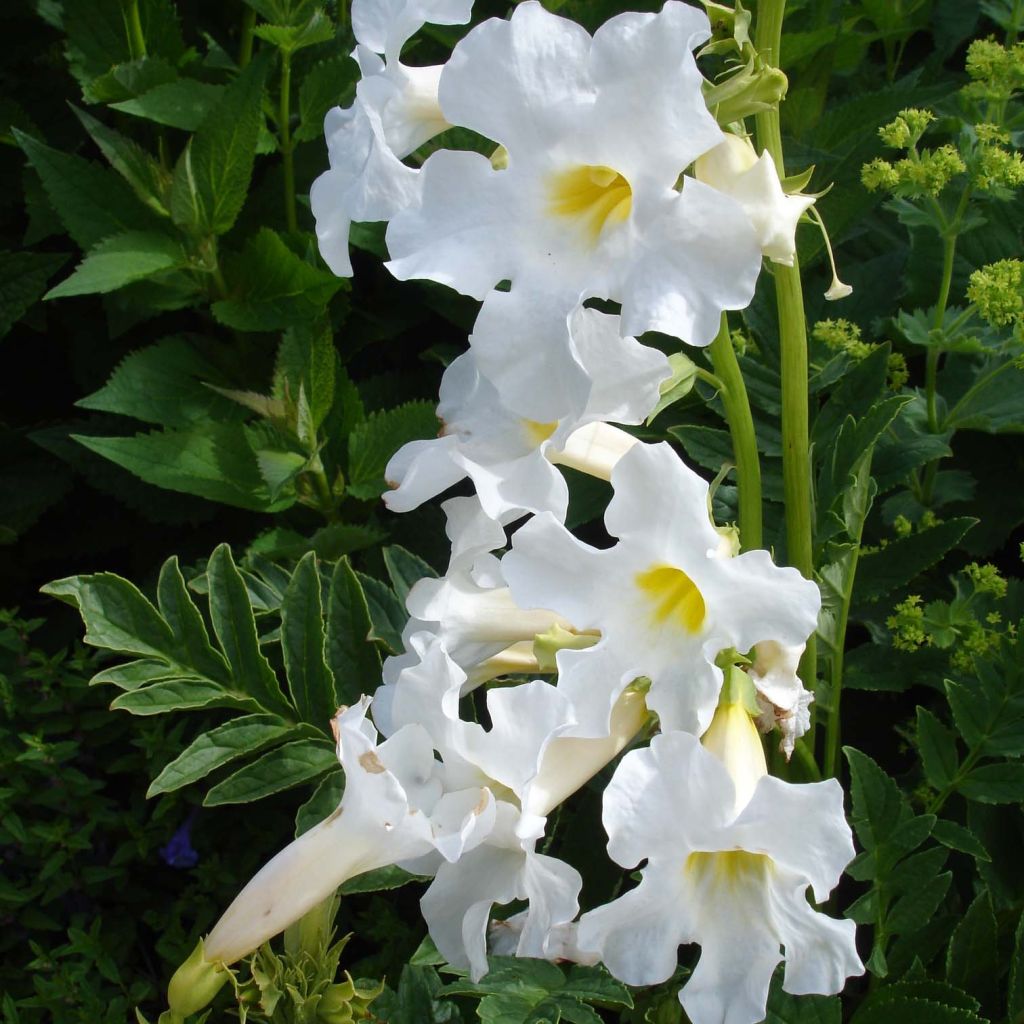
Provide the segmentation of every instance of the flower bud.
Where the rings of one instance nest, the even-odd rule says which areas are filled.
[[[204,943],[201,939],[186,961],[176,970],[169,983],[168,990],[168,1004],[171,1015],[182,1019],[205,1008],[229,978],[229,971],[223,962],[206,960],[204,952]]]

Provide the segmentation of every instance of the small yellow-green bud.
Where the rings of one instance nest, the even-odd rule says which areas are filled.
[[[1001,128],[997,125],[986,123],[982,123],[974,126],[976,136],[981,144],[988,145],[1004,145],[1009,143],[1011,139],[1010,133]]]
[[[812,329],[813,338],[824,343],[829,349],[846,353],[856,360],[864,359],[877,346],[863,341],[860,327],[844,318],[819,320]]]
[[[899,391],[907,382],[909,378],[909,372],[905,357],[902,353],[893,352],[888,356],[887,369],[887,387],[893,391]]]
[[[981,316],[993,326],[1005,326],[1024,319],[1024,263],[1016,259],[1006,259],[985,266],[973,272],[970,277],[967,292],[968,297],[976,306]]]
[[[966,170],[966,165],[954,146],[947,144],[934,149],[922,152],[917,160],[906,159],[901,161],[895,166],[900,178],[900,185],[913,194],[927,194],[936,196],[943,190],[953,177]]]
[[[229,971],[223,963],[206,961],[204,954],[204,943],[201,939],[186,961],[177,968],[168,985],[168,1004],[170,1012],[183,1018],[198,1012],[207,1006],[229,978]]]
[[[975,562],[967,565],[963,570],[964,574],[972,583],[977,592],[991,594],[998,598],[1003,598],[1007,591],[1007,581],[999,572],[996,566],[988,563],[980,564]]]
[[[894,531],[899,538],[904,538],[910,535],[913,531],[913,525],[908,518],[901,514],[896,516],[893,522],[893,527]]]
[[[924,628],[924,612],[921,606],[921,598],[917,595],[911,595],[895,606],[893,615],[886,620],[886,624],[893,634],[892,641],[894,648],[912,652],[929,642],[930,638]]]
[[[1019,152],[1012,152],[997,145],[981,145],[978,150],[978,157],[973,180],[976,187],[983,190],[1006,189],[1019,188],[1024,182],[1024,163]]]
[[[909,149],[915,146],[929,125],[935,118],[934,114],[929,111],[915,108],[906,108],[893,121],[879,128],[878,133],[883,142],[890,147],[898,149]]]
[[[900,180],[899,175],[890,162],[880,158],[876,158],[863,166],[861,173],[861,182],[868,191],[877,191],[881,190],[890,191],[896,188]]]

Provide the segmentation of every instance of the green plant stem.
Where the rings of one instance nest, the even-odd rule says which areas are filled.
[[[813,537],[813,514],[810,459],[807,336],[799,262],[795,257],[792,267],[776,265],[774,275],[778,308],[782,387],[782,424],[784,496],[788,561],[808,579],[814,578]],[[780,66],[781,39],[786,0],[763,0],[758,4],[755,43],[762,60]],[[785,176],[779,112],[775,107],[756,116],[757,139],[762,149],[770,153],[781,178]],[[816,637],[812,634],[808,639],[799,674],[806,688],[813,691],[816,683],[817,669]],[[815,725],[813,720],[807,743],[813,751]]]
[[[129,0],[124,9],[123,14],[128,38],[129,50],[132,60],[139,60],[145,57],[147,53],[145,39],[141,23],[138,0]]]
[[[281,73],[279,109],[279,138],[283,161],[284,181],[284,196],[287,227],[289,231],[297,231],[293,150],[290,127],[291,57],[291,53],[281,50]]]
[[[930,814],[937,814],[944,805],[946,801],[955,791],[960,782],[967,776],[981,755],[981,745],[971,750],[960,765],[953,779],[929,804],[926,808],[925,813]]]
[[[238,64],[241,71],[251,62],[253,49],[256,14],[254,9],[247,7],[243,15],[238,55]]]
[[[715,372],[722,385],[721,396],[729,426],[737,472],[738,486],[740,540],[745,551],[762,547],[762,501],[760,465],[754,426],[744,381],[729,331],[727,314],[723,313],[719,333],[709,349]]]

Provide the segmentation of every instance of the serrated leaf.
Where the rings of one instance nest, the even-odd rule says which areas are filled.
[[[244,582],[234,562],[228,545],[222,543],[214,551],[210,558],[207,568],[211,620],[220,645],[236,683],[266,710],[290,716],[291,710],[281,691],[276,675],[260,649],[253,612]]]
[[[142,659],[108,667],[93,675],[90,680],[90,685],[107,684],[113,685],[123,690],[135,690],[152,682],[176,677],[180,673],[166,663]]]
[[[945,819],[938,819],[932,830],[932,837],[950,849],[969,854],[979,860],[986,862],[991,861],[991,857],[975,834],[963,826]]]
[[[965,798],[988,804],[999,804],[1018,803],[1024,801],[1024,764],[1017,762],[982,765],[971,770],[969,774],[958,782],[957,789]]]
[[[889,346],[881,345],[858,363],[844,376],[814,420],[811,436],[815,448],[821,451],[828,451],[845,420],[851,416],[855,421],[867,414],[883,392],[888,368]]]
[[[179,226],[204,234],[223,234],[232,227],[247,197],[262,116],[261,105],[264,81],[268,70],[268,58],[255,58],[227,89],[220,101],[209,113],[181,155],[175,169],[171,195],[171,216]]]
[[[104,387],[75,403],[81,408],[117,414],[168,427],[185,427],[210,421],[241,420],[245,415],[243,410],[207,384],[222,379],[220,371],[203,353],[196,343],[184,337],[169,337],[127,355],[118,365]]]
[[[898,786],[870,757],[851,747],[845,747],[844,752],[850,766],[852,807],[851,822],[864,849],[870,853],[887,844],[896,828],[910,816],[909,807]]]
[[[427,402],[411,402],[393,409],[372,414],[353,429],[348,440],[349,468],[348,494],[362,500],[376,500],[387,487],[384,477],[384,469],[393,454],[408,441],[428,438],[437,435],[437,420],[434,406]]]
[[[330,41],[334,38],[334,25],[322,9],[316,9],[306,23],[299,25],[282,25],[268,24],[258,25],[254,31],[255,35],[286,53],[291,54],[307,47]]]
[[[174,791],[204,778],[217,769],[240,757],[253,753],[288,735],[294,728],[275,716],[254,714],[231,720],[199,736],[181,754],[166,765],[149,787],[147,797]]]
[[[995,659],[976,659],[974,664],[976,678],[970,686],[946,680],[945,687],[955,724],[969,747],[983,755],[1016,757],[1024,755],[1024,671],[1019,662],[1014,645],[1004,643],[1003,652]]]
[[[110,104],[113,109],[160,124],[192,132],[197,131],[224,96],[225,87],[207,83],[188,78],[180,78],[170,82],[162,83],[132,98]]]
[[[361,573],[356,573],[365,595],[372,625],[370,635],[371,639],[381,642],[389,653],[396,654],[402,650],[402,632],[408,619],[405,608],[391,589],[379,580]]]
[[[389,545],[382,549],[383,558],[397,599],[404,605],[410,589],[419,580],[425,578],[437,578],[437,574],[431,566],[418,556],[398,545]]]
[[[381,670],[380,653],[370,639],[373,629],[368,602],[358,575],[353,571],[347,557],[339,558],[332,574],[328,593],[326,655],[327,663],[333,675],[336,698],[339,702],[352,704],[364,693],[373,692],[379,683]]]
[[[785,992],[780,988],[773,987],[768,1003],[765,1024],[841,1024],[842,1016],[841,1002],[838,997],[814,995],[795,996]]]
[[[139,716],[156,715],[178,710],[191,710],[216,707],[228,707],[253,711],[258,710],[255,702],[227,694],[222,687],[199,678],[176,678],[156,682],[143,688],[123,693],[110,704],[111,710],[123,710]]]
[[[325,659],[325,625],[321,600],[321,583],[315,554],[311,551],[300,560],[292,576],[281,607],[281,643],[289,689],[294,704],[302,719],[327,733],[338,704],[333,678]]]
[[[940,523],[904,538],[897,538],[876,551],[862,553],[858,565],[856,584],[856,595],[859,600],[874,601],[906,585],[935,563],[956,546],[977,520],[969,517],[960,517]]]
[[[887,927],[893,934],[912,934],[927,924],[944,899],[952,880],[952,873],[945,872],[921,879],[907,888],[893,906],[886,918]]]
[[[426,876],[413,874],[395,865],[391,865],[360,874],[343,883],[339,890],[341,896],[373,892],[394,890],[412,882],[423,881]]]
[[[947,951],[946,964],[946,982],[975,994],[986,1004],[994,996],[996,976],[1000,961],[997,943],[997,923],[992,909],[991,898],[987,890],[983,890],[974,900],[954,931]]]
[[[0,252],[0,340],[4,337],[15,323],[42,297],[49,279],[66,261],[67,257],[61,254],[26,252]]]
[[[105,239],[121,233],[160,228],[156,216],[139,201],[132,190],[118,175],[76,155],[56,150],[12,128],[16,140],[40,178],[47,196],[68,233],[84,251]]]
[[[208,423],[190,429],[157,431],[137,434],[131,437],[94,437],[71,435],[74,440],[132,473],[148,483],[238,507],[258,511],[277,511],[294,504],[294,497],[286,495],[276,501],[271,499],[242,425],[226,423]]]
[[[162,58],[148,56],[114,65],[105,73],[93,79],[83,90],[83,98],[90,103],[111,103],[126,100],[145,92],[159,85],[174,81],[178,78],[177,68]]]
[[[340,769],[329,773],[320,781],[311,797],[301,805],[296,814],[295,838],[297,838],[322,821],[337,809],[343,795],[345,783],[344,773]]]
[[[46,294],[45,299],[107,293],[162,272],[185,266],[187,259],[177,240],[165,234],[130,231],[111,236],[92,247],[70,277],[66,279]]]
[[[728,431],[719,428],[691,425],[670,427],[668,432],[680,441],[687,455],[702,468],[718,473],[725,463],[733,463],[734,459],[731,440]]]
[[[278,350],[275,364],[273,394],[279,401],[295,403],[300,392],[306,396],[313,429],[319,429],[330,411],[334,400],[337,360],[330,325],[326,318],[319,318],[307,324],[289,326],[285,332]]]
[[[904,994],[900,991],[901,986],[895,985],[882,989],[877,995],[865,1001],[851,1019],[851,1024],[891,1024],[894,1020],[903,1024],[987,1024],[972,1011],[936,1001]]]
[[[311,321],[322,313],[328,302],[341,286],[341,280],[328,272],[310,264],[292,252],[277,233],[264,227],[248,241],[244,250],[226,260],[226,275],[229,285],[229,297],[214,303],[211,309],[219,321],[238,330],[255,332],[282,330],[302,321]]]
[[[125,179],[140,200],[160,215],[170,216],[165,206],[166,196],[172,177],[159,163],[135,142],[104,124],[85,111],[73,106],[73,111],[113,168]]]
[[[227,686],[230,681],[230,672],[224,657],[212,647],[203,617],[188,593],[176,556],[172,556],[162,565],[158,581],[157,594],[160,613],[171,629],[179,658],[182,663],[193,666],[206,678]]]
[[[917,706],[917,742],[926,777],[930,785],[940,791],[946,788],[953,780],[959,767],[959,760],[954,733],[933,714],[925,708]]]
[[[203,802],[204,807],[252,802],[312,780],[337,765],[337,757],[330,743],[325,740],[301,739],[283,745],[264,754],[254,762],[245,766],[209,790]]]
[[[348,105],[354,95],[354,87],[359,75],[358,65],[349,55],[338,55],[313,65],[306,73],[299,88],[299,105],[300,121],[292,137],[297,141],[311,141],[318,140],[323,137],[325,116],[331,107]]]
[[[1013,356],[988,361],[974,370],[975,378],[970,388],[950,411],[944,423],[946,429],[963,430],[977,430],[989,433],[1019,433],[1024,431],[1024,383],[1021,370]]]

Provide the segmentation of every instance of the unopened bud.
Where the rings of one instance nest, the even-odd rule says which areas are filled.
[[[168,988],[168,1007],[173,1019],[177,1017],[184,1018],[205,1008],[229,978],[229,971],[222,962],[207,961],[204,954],[204,943],[201,939],[184,963],[178,967],[171,979]]]

